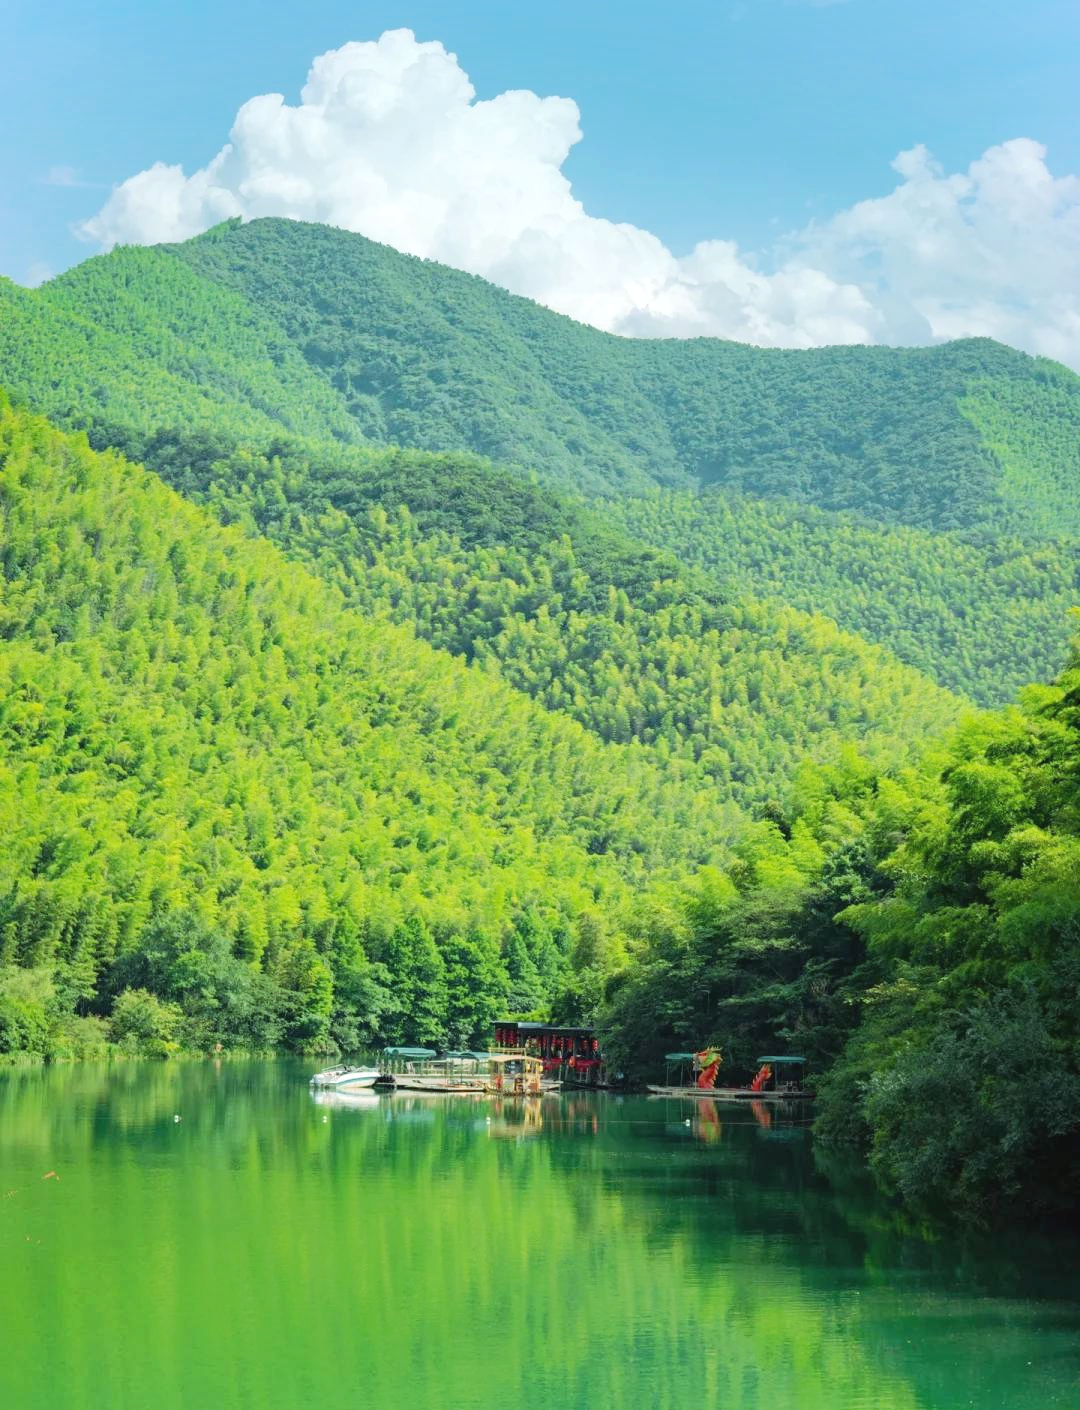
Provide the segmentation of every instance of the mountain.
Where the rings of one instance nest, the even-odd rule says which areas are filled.
[[[240,299],[175,266],[161,267],[153,252],[124,252],[114,262],[93,260],[81,268],[77,292],[58,282],[31,292],[0,278],[0,360],[5,388],[66,424],[83,424],[102,414],[137,424],[229,424],[242,433],[268,435],[287,424],[304,433],[360,438],[332,392],[275,327]]]
[[[1080,378],[1048,360],[1032,358],[982,338],[915,350],[859,347],[793,351],[757,349],[712,339],[628,340],[591,329],[463,273],[400,254],[347,232],[278,220],[231,222],[180,246],[113,254],[114,271],[93,260],[55,282],[56,294],[109,328],[128,322],[114,295],[116,282],[136,284],[143,269],[160,289],[164,262],[172,257],[183,267],[165,276],[175,300],[192,300],[188,270],[271,321],[336,394],[367,439],[435,450],[471,449],[498,462],[534,468],[549,482],[592,489],[712,484],[935,529],[982,527],[1051,532],[1080,530]]]
[[[443,464],[464,473],[463,449],[500,462],[521,481],[536,479],[570,500],[554,516],[581,523],[580,505],[592,502],[609,528],[704,569],[719,596],[767,599],[827,617],[978,703],[1001,704],[1022,681],[1059,670],[1069,641],[1065,610],[1079,590],[1080,380],[1059,366],[980,340],[921,350],[854,348],[782,353],[708,340],[627,341],[589,329],[465,274],[404,256],[347,232],[277,220],[225,225],[181,246],[121,250],[93,259],[33,292],[0,281],[0,378],[18,399],[67,425],[89,427],[97,445],[147,443],[153,431],[202,426],[262,450],[283,433],[321,446],[397,444],[455,455]],[[443,490],[448,477],[418,459],[413,497],[430,499],[429,473]]]
[[[520,514],[540,534],[534,550],[469,543],[392,507],[394,458],[378,457],[375,497],[352,515],[312,500],[320,468],[282,444],[268,461],[241,447],[224,459],[200,431],[191,445],[154,440],[161,461],[182,479],[209,465],[212,479],[184,485],[206,508],[180,498],[151,473],[0,402],[0,1052],[97,1053],[102,1027],[137,1051],[168,1051],[172,1045],[324,1048],[329,1042],[476,1040],[499,1006],[590,1014],[640,921],[635,910],[701,868],[733,868],[752,885],[820,864],[822,837],[839,824],[827,808],[814,828],[777,826],[773,801],[754,824],[727,798],[771,794],[817,755],[843,775],[862,723],[864,768],[896,769],[955,716],[956,701],[829,623],[792,612],[753,619],[746,604],[723,610],[659,571],[672,563],[601,532],[583,539],[583,561],[607,586],[576,565],[568,536],[550,542],[540,514]],[[528,688],[547,651],[564,654],[548,684],[569,683],[578,699],[546,710],[498,678],[515,658]],[[598,735],[623,733],[619,711],[667,700],[649,739],[603,743]],[[470,492],[500,519],[488,469],[457,478],[455,512],[468,524]],[[705,672],[735,699],[711,721],[696,698]],[[518,640],[533,629],[544,650],[494,653],[501,634]],[[724,727],[733,753],[721,762],[707,731]],[[288,558],[255,533],[261,526],[290,546]],[[652,614],[633,604],[648,582],[656,597]],[[411,625],[424,626],[443,650],[416,640]],[[727,633],[725,670],[711,657]],[[528,505],[507,476],[509,504]]]
[[[601,1021],[612,1060],[643,1074],[668,1050],[716,1040],[736,1081],[779,1041],[807,1054],[821,1076],[821,1134],[865,1141],[879,1175],[908,1200],[988,1216],[1075,1203],[1080,1062],[1076,1020],[1078,659],[1066,642],[1080,583],[1079,379],[982,339],[922,350],[851,348],[782,354],[707,340],[637,342],[606,336],[462,275],[322,227],[262,221],[226,225],[182,246],[113,251],[32,292],[0,281],[0,397],[0,1057],[228,1049],[354,1050],[371,1042],[465,1043],[481,1037],[498,1009]],[[965,702],[998,705],[1028,676],[1057,681],[1025,691],[1018,707],[973,716]]]
[[[471,448],[497,461],[535,467],[550,481],[591,488],[707,483],[935,528],[1008,524],[1037,530],[1080,529],[1080,379],[1059,366],[979,339],[929,349],[837,348],[801,352],[755,349],[714,339],[646,340],[620,338],[585,327],[477,279],[329,228],[260,220],[245,226],[234,222],[171,251],[184,264],[272,316],[311,365],[325,373],[369,438],[436,450]]]
[[[1080,540],[1057,534],[1035,539],[1004,533],[993,536],[874,523],[857,514],[826,511],[789,501],[712,491],[656,491],[646,496],[609,498],[596,504],[606,524],[638,542],[672,550],[684,566],[702,568],[721,592],[736,593],[751,584],[758,597],[831,617],[844,629],[887,647],[898,659],[984,706],[1004,705],[1024,684],[1053,675],[1065,661],[1070,635],[1070,610],[1080,599]]]

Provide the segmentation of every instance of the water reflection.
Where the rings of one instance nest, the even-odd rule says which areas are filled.
[[[901,1226],[856,1168],[815,1150],[798,1112],[574,1093],[533,1102],[307,1092],[306,1070],[286,1063],[27,1070],[0,1075],[0,1197],[0,1349],[0,1405],[125,1410],[301,1409],[435,1410],[553,1402],[565,1410],[723,1407],[727,1410],[884,1410],[1077,1406],[1077,1307],[1060,1246],[919,1237]]]

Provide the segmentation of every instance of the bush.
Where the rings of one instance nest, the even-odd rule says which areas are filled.
[[[51,1035],[51,1057],[59,1059],[82,1060],[100,1060],[108,1057],[110,1025],[107,1020],[92,1016],[81,1016],[68,1014],[61,1017],[54,1023]]]
[[[147,990],[181,1011],[184,1020],[172,1035],[185,1049],[209,1051],[221,1048],[254,1052],[271,1051],[281,1042],[283,997],[277,985],[268,977],[232,954],[227,937],[190,912],[178,911],[156,919],[141,934],[136,948],[116,959],[106,977],[105,991]]]
[[[49,1054],[49,1028],[48,1021],[43,1012],[35,1006],[14,998],[5,996],[0,998],[0,1054],[7,1055],[24,1054],[43,1057]]]
[[[160,1001],[146,989],[124,989],[115,1001],[110,1019],[110,1030],[113,1041],[129,1052],[144,1056],[166,1057],[177,1051],[178,1045],[174,1038],[183,1015],[178,1005]]]
[[[56,995],[49,969],[23,969],[13,966],[0,967],[0,1054],[7,1056],[24,1055],[42,1058],[50,1056],[50,1012]]]

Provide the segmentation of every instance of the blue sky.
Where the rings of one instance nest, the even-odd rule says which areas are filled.
[[[766,252],[780,235],[826,220],[863,199],[886,196],[898,183],[890,164],[898,152],[924,143],[947,174],[962,171],[990,147],[1020,136],[1046,145],[1049,170],[1059,178],[1080,170],[1080,140],[1074,95],[1080,86],[1080,6],[1062,1],[850,0],[830,4],[775,0],[727,0],[666,6],[554,1],[542,5],[495,3],[258,3],[197,0],[166,8],[125,0],[38,3],[2,0],[8,55],[0,101],[0,271],[22,282],[78,261],[96,248],[73,237],[71,225],[95,214],[113,185],[161,160],[197,170],[223,146],[239,105],[254,95],[278,91],[295,104],[312,58],[349,40],[370,40],[401,25],[455,53],[481,99],[519,88],[575,100],[585,137],[574,146],[562,169],[589,215],[652,231],[677,258],[706,240],[736,241],[743,250]],[[843,283],[851,263],[833,259],[829,277]]]

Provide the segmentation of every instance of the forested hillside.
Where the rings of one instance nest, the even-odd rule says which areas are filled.
[[[607,336],[464,275],[333,229],[267,220],[222,226],[182,246],[115,250],[32,292],[0,283],[0,405],[0,1054],[69,1055],[213,1048],[351,1050],[371,1041],[479,1041],[497,1009],[601,1021],[613,1057],[635,1076],[654,1071],[663,1051],[717,1041],[734,1080],[779,1041],[806,1053],[822,1078],[822,1130],[865,1141],[880,1174],[909,1199],[999,1213],[1004,1199],[1060,1204],[1080,1167],[1078,657],[1067,659],[1070,613],[1080,597],[1080,378],[982,339],[919,350],[851,348],[779,353],[708,340],[637,341]],[[1024,682],[1055,678],[1006,711],[964,718],[966,701],[1000,708]],[[960,1068],[973,1100],[950,1102]]]
[[[749,807],[775,800],[801,760],[831,761],[852,741],[880,763],[896,763],[956,720],[958,702],[879,649],[840,631],[828,619],[756,601],[734,585],[720,593],[705,575],[683,571],[672,555],[645,549],[555,496],[459,458],[415,454],[314,453],[282,439],[262,454],[230,446],[225,437],[179,431],[128,437],[115,428],[99,435],[155,468],[182,493],[211,505],[219,519],[248,523],[339,588],[351,605],[411,625],[431,643],[499,675],[552,710],[576,718],[602,740],[646,743],[660,767],[676,758],[699,769],[702,785]]]
[[[151,445],[156,432],[205,428],[216,443],[264,449],[281,433],[306,439],[315,460],[332,460],[332,443],[390,443],[447,452],[442,470],[417,458],[417,485],[407,485],[401,465],[389,473],[398,504],[447,495],[451,530],[467,540],[480,529],[454,512],[456,473],[475,481],[483,466],[461,457],[466,449],[502,462],[524,485],[512,528],[538,547],[548,520],[559,519],[577,547],[600,526],[675,553],[683,577],[690,562],[707,570],[719,599],[763,598],[833,619],[949,688],[987,705],[1005,702],[1020,683],[1059,670],[1067,643],[1066,610],[1077,594],[1080,457],[1079,380],[1065,370],[983,341],[915,351],[857,348],[786,354],[706,340],[645,342],[603,335],[461,273],[409,258],[346,232],[276,220],[225,225],[183,246],[120,250],[91,260],[33,293],[0,281],[0,375],[18,399],[68,426],[86,426],[98,445]],[[554,508],[524,482],[538,477],[551,487],[597,495],[598,521],[586,528],[583,504]],[[480,514],[491,544],[518,545],[495,516]],[[361,461],[339,462],[337,494]],[[364,474],[386,478],[369,459]]]
[[[359,438],[355,427],[322,379],[314,375],[284,336],[241,299],[210,286],[179,266],[162,268],[152,252],[121,252],[115,261],[91,260],[81,271],[82,298],[71,297],[60,282],[31,292],[0,278],[0,384],[18,398],[68,426],[86,426],[102,416],[145,428],[176,423],[226,426],[235,433],[266,436],[285,426],[314,434]]]
[[[637,542],[673,551],[682,563],[705,569],[720,591],[750,590],[758,597],[829,616],[847,630],[884,645],[901,660],[987,707],[1006,703],[1022,685],[1054,675],[1065,661],[1070,634],[1070,609],[1080,601],[1080,540],[1057,535],[1034,541],[1008,535],[967,535],[869,523],[863,516],[828,512],[782,500],[763,500],[716,491],[704,493],[659,491],[647,496],[610,498],[600,504],[604,521]]]
[[[971,722],[956,736],[943,776],[944,794],[923,810],[905,838],[880,864],[884,895],[862,898],[838,919],[862,939],[877,974],[860,996],[860,1023],[828,1081],[823,1124],[835,1133],[869,1135],[874,1166],[909,1200],[951,1204],[1004,1218],[1060,1206],[1073,1209],[1080,1166],[1080,640],[1065,671],[1052,685],[1029,688],[1017,708]]]
[[[673,763],[661,773],[637,745],[602,746],[575,724],[552,717],[500,684],[413,639],[408,630],[343,611],[338,595],[261,544],[225,529],[120,458],[95,454],[41,421],[0,408],[0,611],[0,797],[4,812],[0,846],[0,964],[38,972],[59,986],[59,1014],[86,1000],[96,1012],[119,987],[148,988],[171,1002],[176,986],[215,991],[209,955],[240,964],[243,998],[256,975],[274,985],[263,1028],[229,1033],[229,1013],[204,1016],[219,1040],[318,1046],[331,1034],[416,1031],[410,984],[428,987],[427,1036],[477,1037],[510,990],[525,1009],[553,998],[572,960],[579,971],[601,961],[613,940],[605,921],[643,880],[722,856],[737,817]],[[47,1044],[38,1013],[8,973],[10,1005],[0,1011],[0,1050]],[[152,976],[163,925],[186,933],[188,978]]]

